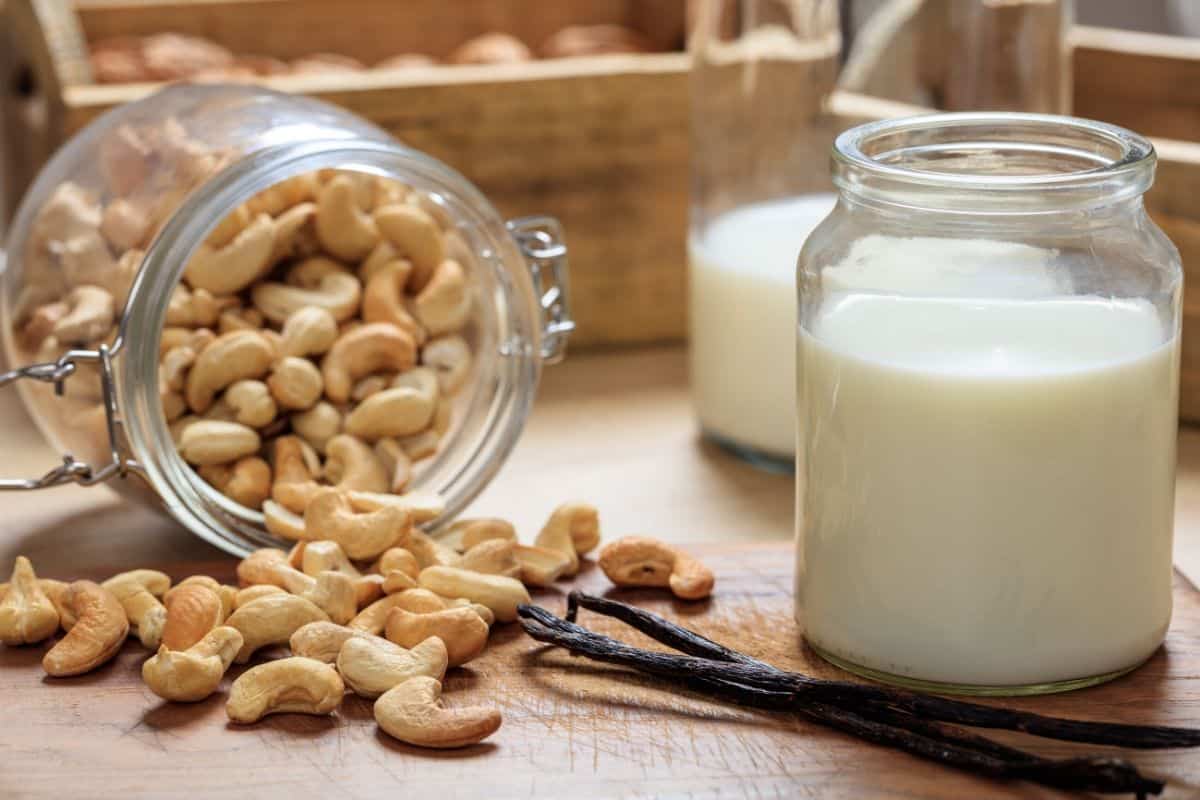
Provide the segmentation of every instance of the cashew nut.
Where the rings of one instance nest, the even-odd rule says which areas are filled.
[[[240,608],[262,597],[273,594],[285,594],[285,590],[277,586],[266,584],[259,584],[240,589],[236,594],[235,599],[234,608]]]
[[[356,594],[354,584],[350,576],[334,571],[324,571],[313,577],[293,568],[275,556],[279,551],[273,550],[257,551],[246,558],[238,565],[237,572],[239,579],[245,584],[271,584],[309,600],[328,615],[333,622],[343,624],[350,621],[357,613]]]
[[[367,322],[385,322],[393,324],[410,334],[418,344],[423,343],[427,335],[425,329],[413,317],[405,307],[403,290],[411,271],[411,265],[409,261],[398,260],[389,262],[374,269],[364,289],[362,304],[362,319]]]
[[[227,463],[255,453],[260,448],[260,436],[254,429],[238,423],[213,420],[200,420],[188,425],[181,434],[179,444],[180,453],[188,463],[199,465]]]
[[[412,478],[413,470],[412,461],[399,443],[393,438],[383,438],[376,442],[374,448],[375,455],[383,466],[390,479],[388,490],[394,493],[402,493]]]
[[[374,511],[387,507],[400,509],[410,514],[413,523],[420,524],[434,520],[445,511],[445,499],[433,492],[411,492],[400,495],[384,493],[359,491],[348,491],[347,495],[352,506],[358,511]]]
[[[492,610],[497,620],[508,622],[516,619],[517,605],[530,602],[529,594],[522,583],[516,579],[500,575],[486,575],[464,569],[447,566],[431,566],[422,570],[418,580],[421,586],[445,597],[462,597],[485,606]]]
[[[303,625],[316,621],[329,621],[328,615],[311,601],[294,594],[269,594],[240,607],[226,620],[226,624],[242,632],[244,643],[234,660],[240,664],[248,662],[256,650],[266,646],[287,643],[293,633]]]
[[[254,331],[234,331],[217,337],[199,353],[188,375],[186,389],[187,404],[197,413],[202,413],[210,407],[217,393],[239,380],[260,378],[268,372],[275,358],[274,346],[264,336]]]
[[[357,608],[364,608],[383,594],[383,577],[378,575],[364,576],[349,560],[345,553],[337,543],[332,541],[306,541],[301,560],[301,569],[305,574],[314,576],[324,571],[333,571],[342,573],[350,577],[354,584]]]
[[[337,321],[327,309],[318,307],[304,307],[298,309],[288,316],[283,324],[282,331],[283,343],[280,351],[282,355],[300,357],[325,354],[336,340],[338,335]]]
[[[399,571],[405,573],[415,580],[420,571],[420,567],[415,557],[412,553],[401,547],[392,547],[385,551],[379,558],[374,567],[375,571],[385,575],[393,571]]]
[[[505,520],[497,518],[468,518],[457,520],[447,528],[443,540],[448,541],[457,540],[460,550],[466,551],[485,541],[498,539],[516,542],[517,536],[515,529],[511,523]]]
[[[457,552],[450,547],[416,529],[410,529],[401,538],[399,544],[412,553],[421,568],[432,566],[447,566],[456,565],[460,558]]]
[[[217,329],[220,334],[224,334],[237,330],[261,330],[265,324],[265,320],[257,309],[245,308],[231,309],[220,312],[217,323]]]
[[[520,578],[523,583],[534,586],[549,586],[560,577],[564,576],[570,567],[570,558],[563,552],[545,547],[524,545],[514,542],[514,558],[520,566]]]
[[[253,667],[237,678],[231,687],[225,711],[232,722],[245,724],[252,723],[271,713],[301,713],[319,715],[329,714],[340,705],[345,693],[344,683],[334,668],[317,660],[301,657],[291,657],[273,661]]]
[[[31,563],[25,556],[19,556],[15,559],[10,585],[0,599],[0,641],[7,645],[31,644],[45,640],[57,632],[60,622],[60,616],[50,598],[41,586]]]
[[[396,507],[381,508],[374,511],[360,512],[355,510],[346,494],[336,489],[325,489],[313,496],[305,512],[304,519],[305,530],[304,538],[312,540],[324,539],[337,542],[349,558],[361,560],[375,558],[394,544],[411,527],[412,521],[408,512]]]
[[[473,305],[473,299],[462,266],[453,260],[447,259],[439,264],[428,283],[416,296],[414,302],[417,318],[432,337],[461,329],[469,320]]]
[[[187,373],[196,358],[196,351],[186,345],[180,345],[169,350],[162,355],[159,368],[159,376],[171,390],[178,392],[184,390]]]
[[[324,467],[324,477],[340,489],[373,492],[385,492],[389,485],[388,476],[382,464],[375,456],[371,447],[350,434],[339,434],[328,441],[326,445],[326,461]]]
[[[340,432],[342,424],[342,415],[332,404],[321,401],[308,410],[291,416],[292,430],[320,453],[324,453],[329,440]]]
[[[421,363],[435,369],[438,375],[439,387],[444,394],[453,395],[463,386],[471,371],[472,359],[470,347],[462,337],[457,335],[448,335],[429,340],[421,351]]]
[[[404,203],[384,206],[375,211],[374,217],[379,233],[394,246],[398,254],[412,263],[413,269],[408,281],[408,291],[420,292],[430,280],[439,264],[445,259],[445,245],[442,233],[435,219],[425,211],[411,204]]]
[[[205,289],[216,295],[232,294],[243,290],[264,274],[270,266],[275,240],[275,223],[268,214],[260,214],[225,244],[219,245],[208,242],[202,243],[189,260],[185,268],[185,278],[192,287]]]
[[[222,621],[234,610],[237,591],[236,587],[221,584],[209,575],[196,574],[188,577],[177,583],[164,594],[162,598],[165,604],[172,595],[187,586],[198,585],[208,589],[219,597],[221,607],[221,613],[220,617]]]
[[[293,541],[302,540],[305,534],[305,523],[303,517],[285,508],[274,500],[265,500],[262,506],[266,530],[276,536]]]
[[[243,642],[241,632],[227,626],[219,626],[209,632],[193,646],[183,651],[172,651],[164,645],[159,646],[157,653],[142,665],[143,680],[154,694],[167,700],[177,702],[199,702],[215,692]]]
[[[337,176],[321,189],[317,199],[316,228],[317,237],[324,249],[335,257],[348,262],[358,262],[365,258],[380,241],[380,232],[374,220],[359,205],[354,180],[347,174]]]
[[[223,396],[224,402],[234,411],[234,422],[253,428],[260,428],[269,425],[277,416],[278,408],[273,394],[267,384],[260,380],[245,379],[234,382],[226,389]]]
[[[376,635],[345,626],[323,621],[317,621],[302,626],[293,633],[289,641],[289,647],[293,655],[310,658],[330,664],[334,664],[343,645],[349,638],[361,637],[376,639]]]
[[[321,372],[312,362],[305,358],[286,355],[275,364],[266,382],[279,407],[288,410],[303,410],[311,408],[320,400],[324,389],[324,382]]]
[[[435,430],[431,429],[417,434],[398,438],[399,444],[411,461],[418,461],[436,455],[441,437]]]
[[[138,570],[117,574],[100,585],[112,593],[122,605],[131,628],[136,632],[143,646],[153,650],[159,647],[167,614],[166,609],[153,590],[158,589],[157,594],[162,595],[169,588],[170,580],[167,574],[151,570]]]
[[[53,335],[61,342],[87,342],[105,336],[113,325],[115,314],[114,300],[111,293],[97,286],[81,285],[72,289],[65,299],[69,309],[68,313],[57,321],[53,329]]]
[[[446,599],[427,589],[416,587],[403,590],[397,593],[393,607],[403,609],[412,613],[423,614],[442,610],[449,607]]]
[[[318,177],[313,173],[302,173],[279,182],[258,193],[244,204],[251,214],[266,213],[276,217],[288,209],[314,199],[319,189]]]
[[[435,635],[416,643],[408,649],[376,636],[350,636],[343,644],[336,661],[337,668],[349,688],[361,697],[373,699],[410,678],[421,676],[441,680],[450,662],[446,645]]]
[[[432,636],[442,640],[450,667],[459,666],[479,656],[486,647],[490,627],[471,607],[456,607],[421,613],[414,613],[399,606],[388,612],[385,628],[386,639],[403,647],[412,647]]]
[[[120,649],[129,631],[129,624],[124,609],[112,593],[92,581],[76,581],[70,585],[67,601],[74,610],[77,620],[71,630],[46,653],[42,660],[43,668],[49,676],[62,677],[83,674],[105,663],[114,657]]]
[[[281,324],[292,314],[302,308],[311,306],[325,309],[339,322],[349,319],[358,309],[361,296],[361,285],[355,276],[347,272],[333,272],[323,276],[317,288],[305,288],[274,282],[263,282],[254,286],[251,291],[252,302],[268,321]]]
[[[435,409],[435,402],[426,395],[412,388],[403,387],[384,390],[365,399],[346,416],[344,429],[350,434],[372,442],[385,437],[403,436],[418,432],[429,426]],[[389,481],[384,484],[384,492],[388,487]]]
[[[372,603],[357,614],[348,624],[350,628],[375,635],[382,635],[386,624],[388,614],[392,609],[403,607],[409,610],[440,610],[445,607],[445,601],[427,590],[417,588],[386,595]]]
[[[401,258],[390,242],[384,238],[359,265],[358,274],[364,285],[369,284],[377,272],[385,267],[390,268],[394,265],[405,272],[403,284],[407,282],[407,277],[411,269],[411,263]]]
[[[413,745],[434,748],[449,748],[462,747],[477,743],[488,737],[500,727],[502,719],[498,710],[479,707],[447,709],[440,703],[442,683],[430,677],[414,677],[385,692],[375,703],[374,712],[377,723],[384,732],[401,741]]]
[[[523,569],[514,555],[515,542],[507,539],[492,539],[481,542],[467,550],[453,566],[485,574],[504,575],[510,577],[519,577]]]
[[[312,203],[302,203],[288,209],[274,219],[274,241],[269,263],[273,265],[286,258],[300,257],[308,254],[316,249],[315,236],[315,228],[312,224],[315,217],[316,205]]]
[[[406,572],[397,569],[389,571],[383,576],[382,589],[383,593],[389,595],[408,590],[417,588],[416,580]]]
[[[211,630],[221,624],[225,618],[226,610],[218,591],[200,582],[180,583],[165,595],[163,601],[167,612],[160,639],[161,644],[172,650],[186,650],[198,642]]]
[[[342,334],[323,358],[321,367],[325,382],[325,392],[331,401],[341,403],[348,400],[355,381],[367,374],[384,371],[403,371],[415,366],[417,353],[416,344],[412,337],[401,329],[389,323],[378,322],[365,324]]]
[[[198,470],[201,476],[223,494],[244,507],[255,509],[260,509],[263,503],[270,495],[272,484],[271,466],[264,460],[256,456],[247,456],[236,461],[231,466],[221,465],[201,466]]]
[[[322,488],[314,479],[304,455],[302,440],[294,436],[281,436],[275,440],[273,454],[275,473],[275,479],[271,489],[271,498],[289,511],[302,514],[315,494]]]
[[[636,586],[669,587],[676,596],[685,599],[702,599],[711,594],[714,582],[713,572],[698,560],[684,552],[663,542],[647,537],[628,536],[611,542],[602,549],[599,555],[599,566],[617,586]]]

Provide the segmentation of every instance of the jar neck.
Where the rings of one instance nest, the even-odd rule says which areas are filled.
[[[939,114],[871,123],[854,128],[838,136],[833,151],[833,181],[846,199],[866,207],[957,216],[1070,217],[1136,205],[1152,183],[1156,156],[1148,140],[1122,128],[1077,118],[1017,113]]]

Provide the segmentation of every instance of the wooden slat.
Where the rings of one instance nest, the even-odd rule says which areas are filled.
[[[504,0],[229,0],[88,0],[77,4],[80,18],[89,42],[116,36],[151,34],[170,31],[206,36],[238,52],[263,54],[288,59],[322,51],[343,53],[371,63],[397,53],[420,52],[443,58],[466,39],[491,31],[509,32],[535,48],[558,29],[572,24],[617,23],[641,27],[662,48],[676,47],[682,40],[684,10],[682,0]]]
[[[1167,36],[1080,26],[1073,31],[1074,53],[1074,112],[1078,115],[1116,123],[1152,136],[1189,140],[1200,140],[1200,39]]]

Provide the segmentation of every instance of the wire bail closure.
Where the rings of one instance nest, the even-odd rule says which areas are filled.
[[[70,350],[54,362],[37,363],[0,374],[0,387],[25,379],[54,384],[55,396],[63,396],[65,381],[76,373],[79,363],[92,362],[99,364],[102,393],[111,461],[98,468],[77,459],[69,452],[62,455],[62,463],[39,477],[26,479],[0,479],[0,491],[41,489],[71,483],[88,486],[106,481],[113,477],[124,477],[129,471],[138,469],[136,462],[125,458],[121,451],[121,422],[117,410],[112,368],[112,358],[120,348],[120,339],[112,345],[102,344],[95,350]]]
[[[507,221],[506,227],[518,244],[529,268],[535,293],[541,306],[543,330],[540,357],[545,364],[556,364],[565,357],[568,337],[575,328],[569,305],[568,257],[562,227],[558,220],[547,216],[530,216]]]

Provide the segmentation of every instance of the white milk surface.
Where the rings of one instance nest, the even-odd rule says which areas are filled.
[[[1172,540],[1178,357],[1178,342],[1148,303],[1092,297],[1015,298],[1009,287],[981,300],[857,293],[848,287],[799,338],[799,384],[805,483],[798,486],[801,527],[797,584],[798,611],[811,642],[835,656],[869,668],[920,680],[975,685],[1016,686],[1090,677],[1134,666],[1153,652],[1165,635],[1171,612]]]
[[[790,459],[795,450],[795,393],[796,259],[809,233],[831,210],[836,200],[834,194],[815,194],[738,208],[721,216],[690,241],[691,389],[695,408],[703,430],[769,454]]]

